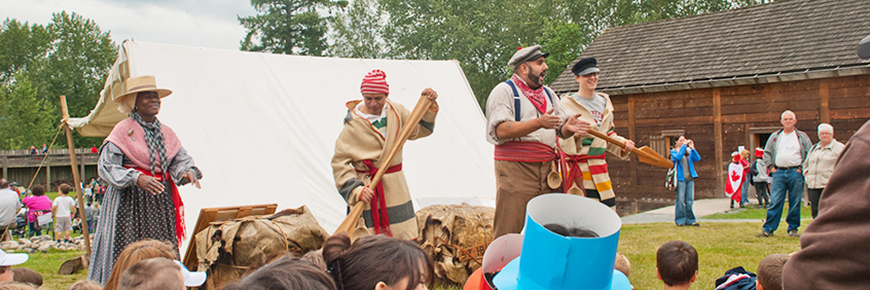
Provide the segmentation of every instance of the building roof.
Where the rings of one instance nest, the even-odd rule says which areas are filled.
[[[870,74],[870,60],[860,60],[856,52],[857,43],[870,33],[870,6],[866,0],[792,0],[700,15],[607,29],[593,41],[574,62],[585,57],[596,57],[601,71],[598,89],[617,94],[675,90],[692,88],[772,82],[855,74]],[[568,68],[550,85],[557,93],[577,91],[579,87]]]

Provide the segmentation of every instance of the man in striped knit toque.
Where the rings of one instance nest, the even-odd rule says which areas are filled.
[[[389,90],[385,72],[375,69],[363,77],[360,89],[363,99],[346,102],[348,113],[344,120],[344,127],[335,143],[335,152],[331,163],[338,191],[346,201],[349,209],[359,202],[369,203],[362,215],[366,226],[372,234],[383,234],[406,240],[417,237],[417,229],[415,213],[402,169],[402,154],[400,150],[390,164],[380,164],[381,160],[396,141],[399,132],[410,116],[410,111],[403,106],[388,100]],[[413,140],[431,135],[434,129],[434,123],[439,107],[435,102],[438,94],[430,88],[425,88],[421,94],[433,101],[408,139]],[[387,170],[378,185],[370,184],[372,178],[378,170]]]

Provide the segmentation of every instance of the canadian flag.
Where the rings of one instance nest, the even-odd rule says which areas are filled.
[[[739,202],[741,199],[741,192],[742,184],[744,177],[744,171],[743,166],[739,163],[731,162],[728,168],[728,176],[726,182],[726,195],[732,199]]]

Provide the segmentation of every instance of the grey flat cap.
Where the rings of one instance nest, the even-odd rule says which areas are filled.
[[[508,63],[508,65],[516,69],[519,65],[528,61],[534,60],[540,57],[548,57],[549,53],[541,53],[542,45],[534,45],[534,46],[522,48],[517,51],[512,57]]]

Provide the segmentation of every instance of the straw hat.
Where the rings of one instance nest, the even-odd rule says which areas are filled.
[[[172,90],[157,88],[155,77],[152,75],[147,75],[145,76],[137,76],[128,78],[125,83],[126,93],[113,98],[114,101],[120,104],[118,110],[125,114],[130,114],[135,107],[136,95],[140,92],[156,92],[160,98],[164,98],[172,93]]]

